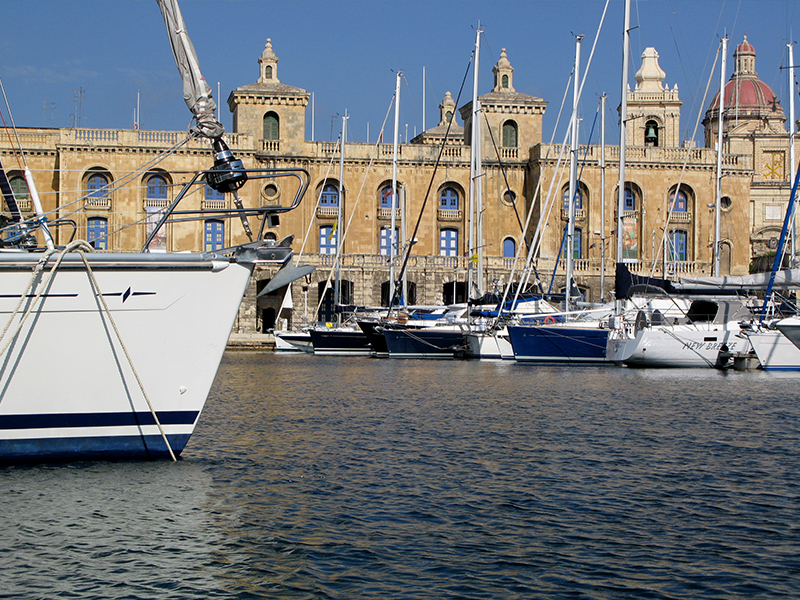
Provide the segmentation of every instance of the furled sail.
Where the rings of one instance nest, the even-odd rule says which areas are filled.
[[[699,287],[706,288],[735,289],[767,289],[771,273],[766,273],[757,273],[741,276],[699,277],[684,277],[680,279],[680,287],[685,290],[692,289]],[[785,270],[777,271],[775,275],[774,286],[787,289],[800,289],[800,269],[787,269]]]
[[[208,138],[220,138],[224,132],[224,128],[215,116],[216,104],[213,98],[211,90],[201,73],[196,52],[187,32],[177,0],[157,0],[164,18],[175,60],[183,81],[184,98],[187,105],[197,120],[197,131]]]

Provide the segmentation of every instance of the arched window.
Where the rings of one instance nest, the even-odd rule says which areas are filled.
[[[167,199],[167,181],[162,175],[151,175],[147,181],[147,199]]]
[[[582,208],[583,198],[583,191],[580,185],[577,185],[575,193],[575,209],[578,210]],[[569,186],[565,186],[563,193],[563,205],[564,209],[569,209]]]
[[[92,217],[87,220],[87,241],[97,250],[108,250],[108,242],[107,238],[108,232],[108,222],[106,218],[100,217]]]
[[[386,185],[381,189],[380,196],[380,208],[392,208],[392,203],[393,191],[391,185]],[[397,197],[394,201],[394,206],[397,207],[399,206]],[[399,195],[399,184],[398,186],[398,197]]]
[[[659,130],[658,123],[654,120],[648,120],[645,125],[645,130],[644,141],[646,146],[659,147]]]
[[[674,212],[687,212],[688,208],[688,199],[687,195],[683,189],[682,189],[676,194],[673,192],[670,197],[671,203],[671,210]]]
[[[205,189],[205,201],[224,201],[224,193],[217,190],[206,184]]]
[[[514,121],[507,121],[503,124],[502,133],[503,147],[514,148],[518,146],[517,126]]]
[[[514,238],[506,238],[503,242],[503,258],[514,258],[516,255],[516,244]]]
[[[105,174],[101,173],[92,173],[87,180],[87,193],[90,199],[94,199],[107,198],[109,194],[108,188],[109,180]]]
[[[224,221],[213,219],[205,220],[205,227],[204,250],[207,251],[214,251],[222,249],[224,246]]]
[[[267,241],[277,241],[277,237],[275,233],[273,232],[269,232],[264,235],[264,240]]]
[[[688,231],[681,229],[670,230],[669,241],[670,245],[669,250],[669,261],[679,261],[683,262],[688,260]]]
[[[636,210],[636,197],[634,192],[632,188],[626,185],[624,195],[623,210],[626,212],[632,212]]]
[[[452,121],[453,113],[452,111],[446,111],[445,115],[445,119],[448,123]]]
[[[333,184],[325,184],[323,187],[320,199],[320,206],[334,207],[338,207],[339,203],[339,191],[337,186]]]
[[[394,240],[392,238],[391,231],[391,227],[383,226],[380,231],[380,254],[383,256],[391,256],[391,246],[393,242],[395,245],[398,238],[398,231],[395,227]],[[397,252],[396,248],[395,252]]]
[[[279,118],[276,112],[267,112],[263,118],[263,139],[268,140],[280,140],[280,127]]]
[[[458,255],[458,230],[454,229],[442,229],[440,232],[440,256],[454,257]]]
[[[458,193],[453,187],[448,187],[441,191],[440,200],[440,209],[458,210],[459,206],[459,198]]]
[[[507,74],[504,74],[502,77],[502,87],[504,88],[508,88],[509,86],[509,78]]]
[[[272,79],[273,75],[273,69],[271,65],[269,65],[265,67],[265,78],[268,79]]]
[[[29,192],[27,184],[24,177],[16,175],[10,178],[10,185],[15,198],[18,200],[25,200],[29,199]]]

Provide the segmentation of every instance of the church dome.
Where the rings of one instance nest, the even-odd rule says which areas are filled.
[[[734,73],[724,87],[724,107],[727,115],[738,115],[772,113],[783,116],[783,110],[775,93],[768,85],[758,78],[755,68],[755,51],[745,35],[743,41],[738,45],[734,55],[736,65]],[[714,97],[709,107],[709,111],[719,111],[720,97],[719,91]]]

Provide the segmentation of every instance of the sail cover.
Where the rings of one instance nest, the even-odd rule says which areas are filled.
[[[213,99],[211,90],[201,73],[195,49],[188,35],[177,0],[157,0],[164,19],[176,63],[183,80],[184,100],[196,119],[198,132],[210,138],[219,138],[224,132],[224,128],[215,117],[216,104]]]
[[[740,276],[702,277],[684,277],[680,279],[680,287],[685,290],[698,287],[707,288],[734,289],[766,289],[769,283],[771,273],[767,272]],[[795,289],[800,288],[800,268],[776,271],[774,286],[786,289]]]

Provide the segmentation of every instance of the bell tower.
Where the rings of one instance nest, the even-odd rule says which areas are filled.
[[[626,131],[626,144],[631,146],[680,147],[680,108],[682,103],[679,99],[677,83],[671,91],[668,85],[664,85],[665,73],[658,64],[659,53],[652,47],[647,47],[642,55],[642,64],[635,76],[636,84],[634,91],[628,91],[628,121]]]

